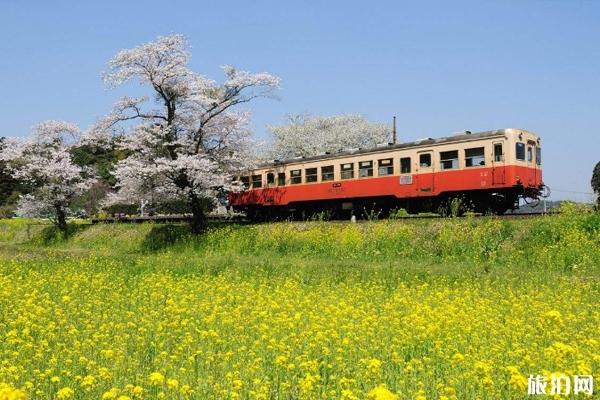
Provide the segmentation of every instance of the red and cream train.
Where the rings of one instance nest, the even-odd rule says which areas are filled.
[[[466,132],[452,136],[436,139],[430,138],[409,143],[391,144],[374,148],[349,150],[344,152],[274,162],[262,165],[240,178],[247,190],[229,195],[229,204],[235,211],[243,211],[252,219],[299,218],[323,211],[336,215],[360,214],[366,210],[386,211],[403,208],[410,212],[435,211],[448,204],[453,198],[460,197],[478,212],[491,212],[499,214],[518,207],[520,198],[538,198],[545,189],[542,179],[540,138],[532,132],[520,129],[502,129],[477,133]]]

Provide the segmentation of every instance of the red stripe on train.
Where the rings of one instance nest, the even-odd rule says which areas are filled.
[[[401,176],[374,177],[349,180],[292,185],[257,189],[236,193],[231,193],[229,197],[230,204],[235,206],[246,205],[286,205],[293,202],[297,202],[366,197],[393,196],[400,198],[423,197],[437,196],[442,193],[447,192],[510,188],[517,184],[522,184],[526,187],[538,187],[542,185],[542,173],[539,169],[517,166],[508,166],[504,167],[465,169],[424,174],[402,175],[413,177],[410,184],[407,180],[401,181]]]

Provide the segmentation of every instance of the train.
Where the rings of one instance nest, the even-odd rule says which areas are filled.
[[[350,149],[336,153],[326,153],[314,156],[271,161],[246,172],[238,177],[245,189],[228,194],[228,205],[235,211],[245,213],[250,220],[299,219],[321,214],[340,218],[354,215],[358,217],[375,212],[383,215],[402,209],[409,213],[445,211],[458,201],[473,212],[499,214],[518,208],[522,199],[529,202],[538,200],[545,195],[547,188],[542,181],[542,150],[540,137],[533,132],[522,129],[508,128],[481,132],[466,131],[440,138],[428,138],[405,143],[389,143],[366,149]]]

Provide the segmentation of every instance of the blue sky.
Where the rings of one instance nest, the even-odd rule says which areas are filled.
[[[319,114],[360,113],[374,121],[389,122],[397,114],[400,139],[404,141],[425,137],[438,137],[462,130],[478,131],[514,126],[538,132],[544,143],[544,179],[554,190],[552,199],[569,198],[589,201],[591,172],[600,155],[600,2],[566,1],[326,1],[138,1],[32,1],[0,0],[0,67],[2,90],[0,102],[3,118],[0,136],[27,136],[32,125],[46,119],[65,119],[86,127],[108,111],[118,96],[138,90],[137,86],[108,91],[99,79],[108,59],[120,49],[150,41],[160,34],[183,33],[192,45],[192,68],[214,79],[223,79],[219,66],[227,63],[252,71],[269,71],[283,78],[278,100],[261,99],[249,107],[253,114],[253,127],[258,137],[265,135],[267,125],[280,124],[285,114],[303,112]]]

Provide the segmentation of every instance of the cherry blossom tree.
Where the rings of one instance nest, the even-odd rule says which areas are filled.
[[[269,158],[284,159],[300,156],[311,156],[326,152],[338,152],[350,148],[358,148],[373,147],[377,144],[388,142],[391,138],[391,128],[383,124],[370,122],[360,115],[314,116],[305,114],[287,115],[287,124],[269,127],[270,139],[266,142],[267,148],[266,153]]]
[[[39,124],[33,128],[33,136],[29,139],[7,139],[0,153],[0,161],[5,162],[13,178],[33,189],[32,192],[20,197],[16,214],[29,217],[46,217],[51,219],[61,231],[66,232],[67,228],[67,220],[72,202],[94,184],[95,179],[90,169],[81,167],[72,162],[70,151],[73,147],[78,145],[80,138],[80,130],[76,125],[67,122],[50,120]]]
[[[122,50],[110,60],[108,70],[104,75],[105,82],[113,88],[133,79],[152,92],[153,97],[124,97],[114,105],[113,110],[87,133],[87,137],[94,142],[106,140],[110,135],[123,135],[119,145],[131,155],[118,163],[114,173],[119,191],[112,197],[112,201],[178,199],[188,203],[193,216],[191,226],[194,233],[200,232],[205,225],[205,199],[214,199],[221,192],[241,189],[233,177],[250,163],[252,155],[251,133],[248,125],[250,115],[235,107],[261,97],[269,97],[279,85],[280,79],[268,73],[251,73],[224,65],[225,81],[220,84],[190,70],[188,64],[190,56],[185,38],[180,35],[170,35],[131,49]]]

